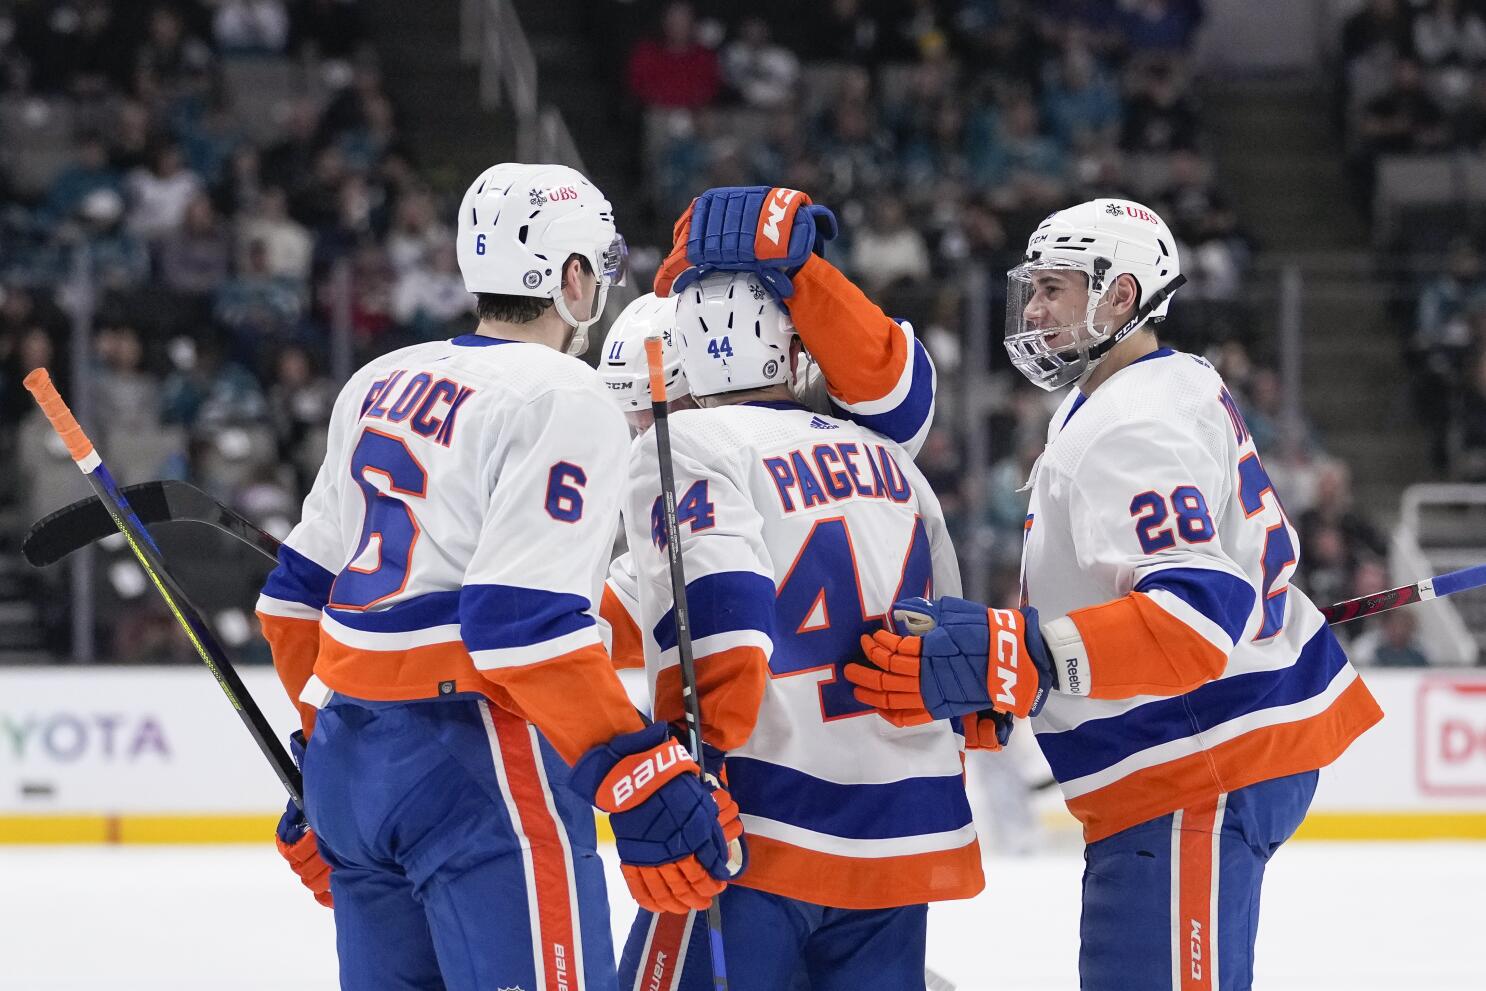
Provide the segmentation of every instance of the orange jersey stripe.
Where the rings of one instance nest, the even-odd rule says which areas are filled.
[[[844,275],[821,256],[812,255],[793,278],[794,295],[786,301],[793,322],[807,351],[819,365],[832,395],[848,405],[882,399],[895,388],[912,358],[906,333]]]
[[[724,751],[730,751],[746,742],[752,734],[769,675],[767,659],[762,649],[752,646],[739,646],[696,658],[697,688],[701,703],[704,741]],[[684,716],[680,665],[674,665],[660,671],[657,677],[653,714],[658,721],[681,722]]]
[[[1227,654],[1179,619],[1156,604],[1144,592],[1132,592],[1121,598],[1096,606],[1075,610],[1068,614],[1078,628],[1087,652],[1092,685],[1088,696],[1100,699],[1125,699],[1141,695],[1173,696],[1188,692],[1220,676],[1227,664]]]
[[[633,618],[610,586],[606,583],[602,596],[599,615],[610,627],[612,640],[610,650],[611,660],[615,669],[644,668],[644,657],[641,633]]]
[[[461,641],[390,651],[377,651],[345,646],[328,634],[322,636],[315,673],[332,691],[372,701],[413,700],[447,694],[440,686],[450,683],[452,692],[474,692],[486,695],[498,705],[532,722],[569,764],[576,762],[587,750],[618,735],[643,728],[643,723],[613,672],[608,656],[598,643],[529,665],[478,671]]]
[[[1348,686],[1328,709],[1308,719],[1259,728],[1207,750],[1132,773],[1114,783],[1067,801],[1070,810],[1084,825],[1084,840],[1090,844],[1130,827],[1259,782],[1316,769],[1330,764],[1363,732],[1382,718],[1381,710],[1360,678]]]
[[[312,733],[316,709],[299,701],[300,695],[314,670],[320,647],[320,625],[317,620],[285,617],[259,612],[257,616],[264,636],[269,645],[275,670],[287,694],[300,713],[303,730],[307,740]]]
[[[855,858],[813,851],[774,838],[745,833],[750,857],[749,869],[734,884],[816,904],[845,909],[878,909],[973,897],[986,886],[977,839],[955,850],[880,858]]]

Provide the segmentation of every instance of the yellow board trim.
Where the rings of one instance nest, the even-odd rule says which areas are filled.
[[[34,815],[0,815],[0,845],[77,844],[143,844],[166,845],[186,844],[271,843],[279,817],[275,815],[245,814],[155,815],[38,814]],[[613,843],[613,834],[606,815],[598,815],[595,820],[599,842]]]
[[[143,815],[115,815],[57,814],[53,815],[0,815],[0,845],[65,844],[189,844],[270,843],[279,817],[271,815]],[[1353,813],[1311,812],[1295,836],[1298,840],[1367,841],[1436,840],[1486,840],[1486,813]],[[599,843],[613,843],[614,836],[606,815],[596,815],[596,830]]]

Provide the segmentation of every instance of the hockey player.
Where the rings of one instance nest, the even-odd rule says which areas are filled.
[[[914,457],[922,446],[932,421],[937,377],[930,357],[908,323],[890,319],[823,256],[823,244],[838,233],[834,215],[799,191],[769,187],[719,187],[705,191],[685,211],[675,226],[676,245],[655,279],[656,293],[638,297],[616,319],[605,341],[598,371],[635,433],[647,429],[651,421],[649,387],[642,342],[650,333],[662,333],[666,344],[667,393],[671,410],[693,406],[670,333],[675,317],[675,296],[667,296],[676,279],[687,271],[755,270],[770,279],[775,290],[788,292],[783,298],[804,348],[802,371],[789,384],[796,399],[808,408],[858,422],[901,444]],[[643,666],[641,635],[635,621],[634,574],[628,550],[612,562],[600,612],[611,635],[611,655],[618,668]],[[772,262],[750,265],[718,235],[709,244],[690,243],[693,218],[702,224],[731,215],[734,242],[755,237],[755,230],[744,223],[768,223],[772,215],[758,216],[764,205],[783,200],[807,212],[773,220],[787,252]],[[754,213],[750,216],[742,209],[752,202]],[[798,228],[792,226],[795,215],[803,221]]]
[[[703,408],[671,416],[671,444],[705,742],[726,756],[723,773],[747,824],[751,866],[720,897],[730,983],[738,991],[779,991],[803,972],[814,990],[923,987],[927,902],[973,896],[984,886],[979,851],[963,786],[961,736],[946,722],[899,729],[887,727],[852,696],[839,668],[860,655],[859,641],[897,597],[958,588],[957,566],[936,498],[902,447],[851,421],[815,413],[796,402],[788,384],[803,357],[788,314],[752,273],[720,273],[690,283],[680,293],[677,335],[689,388]],[[656,719],[680,720],[682,704],[655,440],[647,434],[634,443],[624,524],[638,574],[638,603]],[[620,971],[624,988],[697,989],[711,986],[705,946],[695,914],[640,913],[625,949]]]
[[[1249,989],[1261,886],[1267,860],[1304,819],[1321,769],[1382,715],[1315,606],[1291,583],[1299,542],[1232,395],[1206,360],[1160,347],[1153,329],[1183,281],[1171,231],[1152,210],[1127,200],[1099,199],[1052,214],[1032,234],[1023,263],[1009,273],[1006,348],[1018,370],[1047,391],[1077,382],[1052,419],[1045,451],[1032,470],[1020,610],[993,609],[954,598],[898,604],[894,614],[928,632],[921,637],[880,630],[863,642],[873,666],[847,666],[858,699],[875,705],[896,725],[912,725],[986,707],[1032,718],[1040,745],[1087,840],[1079,969],[1083,989]]]
[[[467,288],[478,295],[479,329],[452,340],[421,344],[376,359],[352,376],[333,409],[326,461],[258,603],[281,681],[300,706],[309,740],[303,763],[309,832],[291,808],[280,828],[280,843],[308,881],[328,867],[344,989],[608,989],[616,986],[609,922],[590,804],[609,811],[626,880],[641,905],[702,907],[725,886],[728,840],[737,836],[736,808],[722,791],[715,801],[664,723],[647,724],[628,702],[601,643],[594,615],[617,521],[628,437],[593,370],[572,357],[622,271],[623,252],[606,199],[581,174],[563,166],[502,164],[485,171],[468,189],[458,216],[458,257]]]

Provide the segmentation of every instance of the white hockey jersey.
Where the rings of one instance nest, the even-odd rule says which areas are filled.
[[[841,667],[861,658],[860,635],[878,628],[890,604],[904,596],[957,593],[959,571],[936,498],[902,447],[856,424],[817,414],[791,403],[766,403],[682,411],[671,416],[677,499],[705,740],[726,753],[726,782],[740,807],[750,848],[750,870],[735,883],[820,904],[846,908],[878,908],[973,896],[983,885],[978,846],[962,781],[962,737],[949,722],[898,729],[855,700]],[[657,719],[680,720],[683,711],[655,438],[649,432],[635,441],[624,522],[637,573],[635,595]]]
[[[1069,615],[1087,649],[1057,673],[1061,684],[1033,723],[1041,747],[1089,841],[1256,782],[1325,766],[1382,715],[1315,606],[1291,583],[1300,543],[1261,462],[1241,413],[1216,371],[1200,357],[1161,349],[1118,371],[1087,397],[1073,389],[1051,421],[1047,448],[1034,468],[1023,561],[1023,595],[1045,625]]]
[[[377,358],[356,373],[341,392],[332,415],[326,459],[257,605],[284,686],[297,699],[312,676],[332,691],[370,700],[414,699],[467,691],[480,692],[536,724],[570,762],[595,743],[641,725],[610,668],[595,615],[617,521],[629,441],[626,426],[592,370],[582,362],[540,345],[469,335],[417,345]],[[584,685],[583,705],[573,705],[572,688]]]

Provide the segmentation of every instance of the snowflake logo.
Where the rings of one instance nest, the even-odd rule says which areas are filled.
[[[1124,212],[1122,206],[1116,203],[1111,203],[1106,206],[1106,212],[1112,216],[1121,216]]]
[[[530,204],[536,207],[541,207],[547,202],[547,198],[544,192],[540,189],[531,189],[529,193]]]
[[[762,302],[766,297],[766,291],[762,285],[755,283],[750,285],[749,290],[754,300]]]

